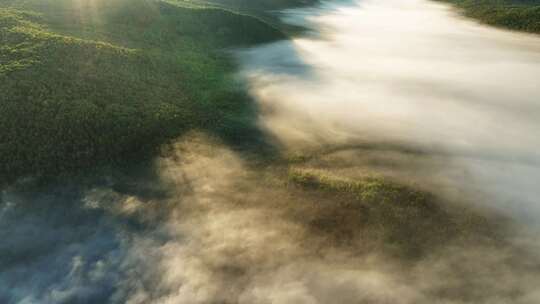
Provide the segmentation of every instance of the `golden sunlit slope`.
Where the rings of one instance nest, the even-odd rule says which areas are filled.
[[[227,139],[239,141],[255,133],[253,107],[240,86],[232,80],[233,64],[221,51],[225,48],[284,38],[280,32],[257,19],[218,9],[194,9],[176,6],[165,2],[139,0],[85,1],[1,0],[0,5],[0,127],[0,181],[6,182],[22,176],[55,174],[98,165],[120,163],[132,158],[152,154],[160,144],[188,129],[198,128],[217,133]]]

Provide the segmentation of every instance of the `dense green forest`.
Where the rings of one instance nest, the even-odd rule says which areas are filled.
[[[477,19],[487,24],[521,31],[536,33],[540,33],[540,0],[437,0],[454,4],[462,10],[466,16]]]
[[[230,48],[283,39],[286,35],[275,26],[280,23],[270,14],[272,10],[312,3],[316,0],[271,0],[257,1],[235,0],[184,1],[120,0],[73,1],[68,0],[0,0],[0,161],[0,184],[25,176],[53,175],[106,165],[118,165],[131,159],[154,155],[160,145],[188,130],[202,129],[231,142],[252,144],[260,138],[255,123],[255,108],[241,84],[234,79],[235,63],[222,51]],[[490,24],[531,32],[540,32],[540,0],[440,0],[454,3],[468,15]]]
[[[280,31],[256,18],[217,8],[203,8],[171,1],[122,0],[104,1],[38,0],[0,0],[0,143],[0,182],[7,182],[23,176],[52,175],[102,165],[119,164],[134,157],[139,158],[152,155],[160,144],[191,129],[203,129],[227,140],[239,142],[255,137],[254,108],[242,87],[232,76],[235,70],[234,63],[224,54],[223,49],[285,38]]]

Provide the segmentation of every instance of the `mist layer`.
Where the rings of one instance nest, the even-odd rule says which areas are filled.
[[[243,67],[242,74],[261,109],[260,124],[283,154],[274,161],[254,161],[210,135],[193,131],[163,148],[163,154],[142,170],[100,177],[93,183],[62,182],[42,187],[26,179],[0,193],[0,302],[32,304],[86,303],[301,304],[351,303],[446,304],[531,304],[540,302],[540,253],[534,223],[540,214],[537,207],[540,154],[534,149],[540,145],[538,114],[540,91],[535,82],[540,74],[540,38],[487,28],[461,18],[447,7],[420,0],[388,0],[324,4],[318,8],[285,11],[283,18],[312,29],[312,35],[237,52]]]
[[[339,5],[327,4],[311,13],[297,9],[285,13],[286,18],[314,29],[315,35],[244,51],[240,54],[245,67],[244,74],[252,84],[252,92],[263,108],[260,124],[291,150],[326,146],[350,148],[354,145],[372,149],[416,151],[425,155],[419,160],[438,164],[436,171],[420,174],[416,171],[391,170],[408,178],[428,178],[422,182],[444,181],[446,185],[484,195],[491,206],[533,221],[540,213],[539,203],[540,154],[537,149],[540,145],[540,87],[537,80],[540,75],[540,37],[489,28],[460,17],[458,13],[447,6],[421,0],[396,0],[374,1],[367,0]],[[385,153],[379,153],[379,158],[383,163]]]

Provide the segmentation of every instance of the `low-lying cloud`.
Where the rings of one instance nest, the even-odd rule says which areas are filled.
[[[540,40],[535,37],[485,28],[459,18],[446,7],[419,0],[365,1],[316,13],[302,14],[302,22],[318,30],[319,35],[239,52],[252,93],[262,107],[261,125],[278,140],[285,153],[295,156],[289,162],[254,163],[210,136],[194,133],[182,137],[145,170],[109,176],[89,184],[67,183],[41,188],[28,181],[0,192],[0,302],[32,304],[88,303],[299,304],[305,303],[494,304],[531,304],[540,302],[540,249],[531,222],[538,218],[536,181],[539,174],[537,99],[540,94],[533,77],[540,72]],[[407,194],[428,190],[438,204],[400,209],[407,216],[359,204],[356,195],[294,185],[288,175],[293,171],[322,173],[340,182],[380,176],[411,186]],[[392,222],[369,217],[387,216]],[[299,18],[294,10],[287,16]]]
[[[423,0],[396,0],[374,1],[356,1],[356,6],[339,6],[325,13],[307,15],[293,10],[287,14],[289,19],[298,19],[319,31],[319,35],[280,42],[240,52],[238,57],[244,66],[244,75],[251,85],[252,93],[262,105],[261,125],[292,150],[297,150],[303,145],[309,147],[359,144],[388,145],[421,151],[445,157],[449,172],[445,176],[453,185],[492,196],[490,204],[520,217],[540,216],[540,189],[536,184],[540,177],[540,155],[537,148],[540,144],[540,111],[538,77],[540,73],[540,37],[490,28],[462,18],[447,6]],[[454,163],[466,174],[455,176]],[[446,170],[444,164],[438,168],[439,176]]]
[[[31,195],[22,195],[20,190],[5,191],[1,200],[3,238],[0,293],[4,303],[250,303],[448,303],[535,303],[540,299],[536,289],[540,280],[537,258],[530,249],[530,238],[520,245],[512,232],[495,227],[507,227],[497,216],[473,209],[463,212],[477,227],[458,234],[445,232],[453,222],[466,222],[467,218],[455,217],[460,211],[435,211],[442,217],[435,223],[419,219],[413,224],[427,227],[406,240],[430,240],[426,243],[410,244],[388,242],[384,232],[401,227],[372,227],[346,195],[334,195],[284,184],[281,175],[286,168],[274,167],[253,168],[234,152],[212,139],[197,133],[178,142],[167,156],[156,160],[156,170],[163,194],[142,196],[130,194],[114,180],[88,189],[58,189],[34,190]],[[322,156],[305,165],[312,168],[340,163],[339,157]],[[400,245],[423,252],[410,258],[403,257]],[[435,240],[428,236],[438,232],[443,239]],[[138,176],[130,176],[127,181],[137,184]],[[496,228],[483,232],[483,226]]]

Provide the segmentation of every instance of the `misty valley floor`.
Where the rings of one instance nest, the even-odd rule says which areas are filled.
[[[0,128],[0,232],[0,304],[145,303],[254,304],[370,303],[377,304],[531,304],[540,303],[539,193],[540,163],[539,113],[540,38],[534,35],[498,30],[464,18],[449,6],[424,0],[294,1],[154,1],[138,0],[90,1],[0,0]],[[518,4],[517,15],[529,14],[531,22],[504,25],[513,15],[503,8],[516,1],[486,2],[452,1],[482,22],[535,32],[534,1]],[[485,6],[506,12],[486,21],[472,12],[485,12]]]
[[[430,194],[372,176],[352,180],[336,177],[333,169],[348,161],[356,173],[363,169],[352,165],[360,163],[366,151],[352,150],[336,151],[302,160],[295,159],[276,164],[254,166],[221,143],[202,134],[191,134],[170,147],[166,155],[156,161],[155,172],[139,171],[84,190],[66,183],[45,189],[31,189],[3,192],[2,231],[5,240],[2,244],[2,302],[53,303],[330,303],[337,300],[341,303],[430,303],[443,300],[449,303],[533,303],[538,280],[537,257],[523,249],[509,232],[511,225],[505,218],[463,205],[445,204]]]

